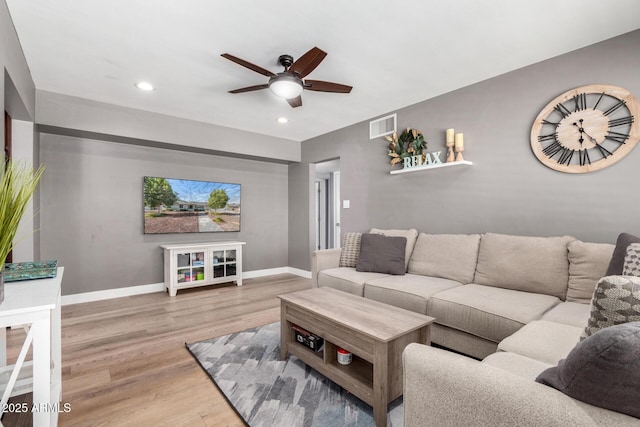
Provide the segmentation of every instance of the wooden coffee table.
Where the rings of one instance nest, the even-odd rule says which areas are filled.
[[[386,426],[388,404],[403,394],[402,353],[407,344],[414,342],[430,344],[430,327],[434,318],[329,288],[323,287],[281,295],[281,358],[285,359],[288,353],[297,356],[302,361],[373,407],[375,423],[379,427]],[[293,324],[324,338],[324,351],[315,352],[295,341]],[[339,365],[336,351],[339,346],[353,353],[353,362],[349,365]]]

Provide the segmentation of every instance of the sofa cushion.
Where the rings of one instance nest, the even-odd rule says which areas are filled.
[[[596,284],[605,274],[612,256],[615,246],[611,244],[595,243],[590,243],[574,240],[568,244],[569,274],[568,287],[566,300],[586,304],[590,304],[591,300]]]
[[[555,365],[562,359],[566,357],[579,341],[583,328],[551,322],[539,320],[529,323],[522,327],[519,331],[501,341],[498,345],[498,351],[510,352],[534,359],[548,364]]]
[[[564,300],[567,292],[568,272],[567,244],[574,239],[568,236],[558,237],[540,237],[518,236],[486,233],[481,240],[474,283],[483,285],[523,291],[554,296]]]
[[[526,324],[541,317],[543,313],[559,303],[559,299],[553,296],[519,291],[475,284],[469,284],[440,292],[434,295],[429,299],[427,307],[427,315],[434,317],[436,323],[466,332],[497,343],[515,332]]]
[[[387,276],[387,275],[379,273],[361,272],[357,272],[354,268],[342,267],[323,270],[318,273],[318,287],[325,286],[354,294],[359,296],[363,296],[364,290],[364,284],[366,281]]]
[[[553,366],[553,365],[533,359],[514,353],[500,351],[487,356],[482,363],[492,366],[531,380],[535,380],[538,375],[545,370]]]
[[[640,356],[640,321],[614,326],[601,330],[578,344],[558,365],[542,372],[535,381],[551,386],[576,399],[597,406],[640,418]]]
[[[640,243],[640,238],[627,233],[621,233],[617,238],[616,244],[609,264],[605,276],[618,275],[622,275],[624,260],[626,256],[627,248],[631,243]]]
[[[437,277],[454,280],[465,284],[472,283],[477,261],[480,238],[479,234],[466,235],[462,234],[431,234],[419,233],[408,267],[408,273]]]
[[[399,237],[387,236],[376,234],[363,234],[361,237],[361,245],[359,257],[356,266],[357,272],[370,272],[383,273],[395,275],[404,275],[406,271],[405,259],[406,237]]]
[[[443,290],[463,285],[459,282],[442,278],[410,274],[403,276],[385,277],[371,280],[365,283],[364,290],[364,297],[392,305],[423,314],[426,314],[427,301],[434,294]]]
[[[359,257],[362,233],[353,232],[349,232],[344,234],[343,238],[341,254],[340,253],[339,267],[350,267],[355,268]]]
[[[405,268],[407,267],[415,245],[418,234],[418,230],[414,229],[403,230],[399,229],[382,229],[372,228],[369,233],[376,234],[381,234],[386,236],[399,237],[406,237],[405,264]]]
[[[592,335],[601,329],[615,325],[635,321],[640,321],[640,278],[629,276],[605,276],[598,283],[592,299],[590,315],[587,325],[584,330],[583,338]]]
[[[562,302],[543,314],[540,320],[552,322],[583,328],[585,327],[590,316],[590,305],[574,302]]]
[[[627,248],[627,252],[624,260],[623,269],[622,275],[627,276],[631,276],[640,277],[640,243],[631,243]]]

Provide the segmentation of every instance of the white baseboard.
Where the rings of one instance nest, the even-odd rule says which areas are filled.
[[[275,268],[258,270],[243,272],[242,279],[248,279],[268,276],[273,275],[289,273],[288,268],[290,267],[281,267],[279,268]]]
[[[136,295],[158,292],[164,292],[164,283],[157,283],[153,284],[143,285],[129,287],[82,293],[67,295],[63,295],[61,299],[61,304],[66,305],[97,301]],[[312,272],[290,267],[281,267],[279,268],[266,269],[243,272],[243,279],[255,278],[287,273],[297,275],[306,278],[312,278]]]
[[[164,291],[164,283],[157,283],[155,284],[143,285],[121,288],[90,292],[67,295],[63,295],[61,299],[61,305],[66,305],[96,301],[135,295]]]
[[[291,274],[297,275],[302,277],[305,278],[311,279],[312,277],[312,272],[291,267],[287,267],[287,272]]]
[[[290,267],[281,267],[279,268],[266,269],[260,270],[256,270],[243,273],[243,279],[248,279],[280,274],[292,274],[306,278],[312,278],[312,272]]]

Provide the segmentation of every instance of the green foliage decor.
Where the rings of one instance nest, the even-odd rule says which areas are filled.
[[[390,136],[385,136],[385,139],[390,142],[388,154],[391,158],[390,163],[393,165],[402,162],[405,157],[423,155],[423,150],[427,148],[427,143],[422,133],[416,129],[408,128],[399,135],[395,132]]]
[[[208,206],[214,210],[223,208],[228,204],[229,197],[224,189],[216,189],[211,192],[208,201]]]
[[[164,178],[144,177],[144,204],[150,208],[157,208],[159,214],[162,205],[167,207],[172,206],[177,200],[177,196],[168,181]]]
[[[44,171],[44,166],[41,166],[35,171],[24,163],[9,160],[0,167],[0,273],[3,269],[6,258],[13,248],[15,239],[20,221]]]

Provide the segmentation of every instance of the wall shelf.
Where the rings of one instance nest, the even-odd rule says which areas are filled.
[[[445,167],[462,166],[469,166],[473,164],[471,161],[465,161],[458,161],[446,163],[442,163],[430,165],[426,165],[418,166],[406,169],[394,170],[390,171],[390,174],[397,174],[406,173],[425,170],[441,168]]]

